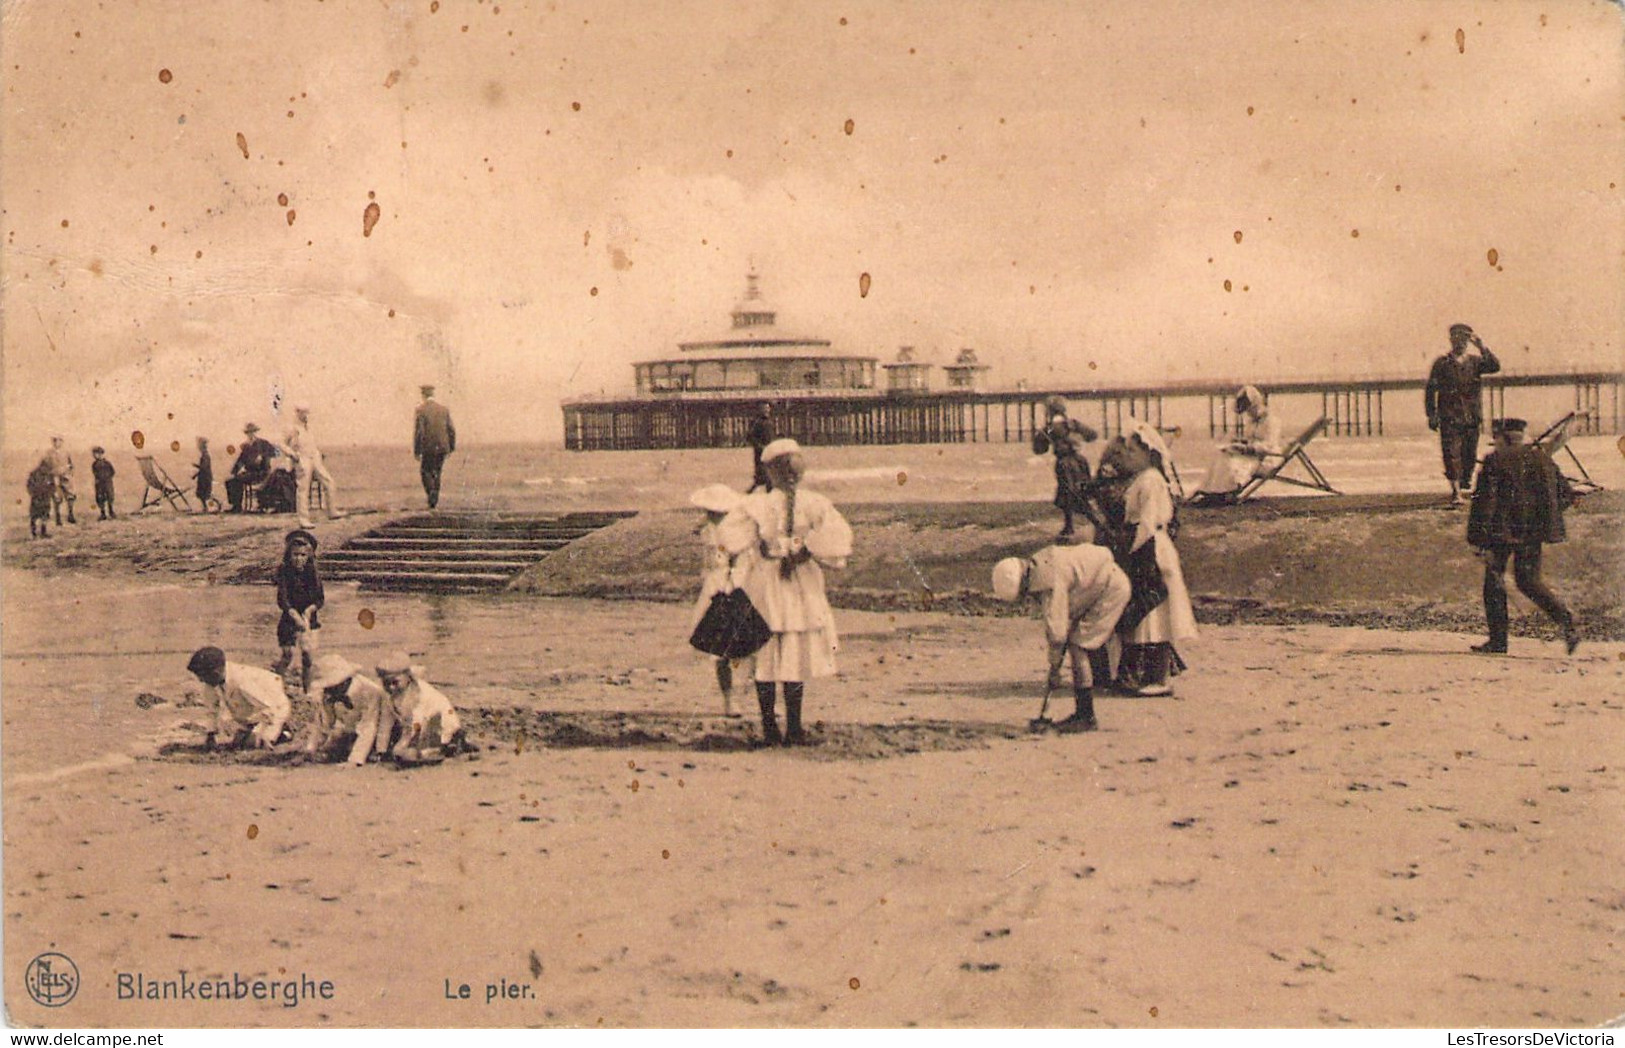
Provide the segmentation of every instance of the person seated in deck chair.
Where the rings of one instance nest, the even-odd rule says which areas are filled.
[[[1224,505],[1234,503],[1239,492],[1256,473],[1269,455],[1279,455],[1282,450],[1280,422],[1257,387],[1249,385],[1235,393],[1235,407],[1238,418],[1237,440],[1217,448],[1200,488],[1190,501],[1196,505]]]
[[[258,436],[259,427],[250,421],[244,428],[244,440],[237,458],[225,483],[230,508],[232,512],[243,512],[244,494],[246,489],[257,489],[266,481],[271,471],[271,459],[276,453],[275,448],[271,443]]]

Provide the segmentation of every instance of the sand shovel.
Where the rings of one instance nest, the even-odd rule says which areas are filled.
[[[1033,733],[1044,733],[1054,728],[1054,721],[1047,716],[1047,709],[1054,687],[1047,683],[1039,715],[1029,722],[1029,731]]]

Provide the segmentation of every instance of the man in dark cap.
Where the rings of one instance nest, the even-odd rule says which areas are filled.
[[[770,403],[763,402],[760,406],[758,414],[750,423],[747,432],[747,439],[753,451],[753,481],[746,494],[752,493],[759,488],[769,491],[773,488],[762,461],[763,450],[775,440],[772,418],[772,408]]]
[[[424,385],[419,388],[423,398],[416,410],[414,426],[414,455],[420,462],[420,475],[430,509],[436,508],[440,495],[442,467],[446,457],[455,450],[455,431],[449,411],[445,406],[434,400],[435,386]]]
[[[1524,444],[1525,421],[1506,417],[1493,425],[1495,448],[1485,460],[1472,501],[1466,540],[1480,551],[1485,563],[1483,593],[1489,636],[1487,643],[1473,646],[1476,653],[1504,654],[1508,647],[1508,607],[1504,574],[1510,558],[1517,587],[1563,630],[1567,651],[1572,655],[1581,639],[1571,613],[1541,579],[1542,544],[1560,542],[1565,538],[1559,473],[1555,464],[1542,449]]]
[[[1467,324],[1457,323],[1449,328],[1450,352],[1436,359],[1431,369],[1425,392],[1425,405],[1429,427],[1439,433],[1445,474],[1451,485],[1452,505],[1461,505],[1464,493],[1470,491],[1481,425],[1481,376],[1500,372],[1500,362]],[[1479,355],[1467,355],[1468,344],[1478,347]]]
[[[245,424],[243,442],[237,458],[225,483],[231,512],[243,512],[244,490],[251,488],[257,489],[269,478],[271,470],[271,458],[276,454],[274,445],[258,436],[259,428],[254,422]]]

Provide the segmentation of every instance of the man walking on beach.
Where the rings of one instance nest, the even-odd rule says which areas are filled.
[[[759,488],[772,491],[772,486],[763,464],[763,450],[775,440],[771,416],[772,412],[771,404],[764,402],[760,407],[757,417],[752,420],[747,431],[747,439],[753,451],[753,481],[746,494],[754,492]]]
[[[1460,505],[1471,486],[1481,425],[1481,376],[1500,372],[1500,362],[1467,324],[1457,323],[1449,328],[1450,353],[1435,359],[1425,390],[1425,406],[1429,427],[1439,433],[1445,474],[1451,485],[1452,505]],[[1469,343],[1478,347],[1479,355],[1469,356],[1466,350]]]
[[[1558,467],[1542,449],[1523,444],[1526,421],[1507,417],[1494,424],[1495,449],[1486,459],[1472,500],[1466,540],[1480,551],[1485,563],[1483,595],[1489,634],[1487,643],[1473,646],[1475,652],[1500,655],[1508,650],[1508,607],[1504,574],[1510,558],[1517,587],[1562,628],[1568,653],[1573,654],[1581,639],[1571,613],[1541,578],[1542,544],[1560,542],[1565,538]]]
[[[455,431],[448,408],[434,400],[435,386],[424,385],[419,387],[424,401],[416,408],[414,431],[414,455],[420,462],[421,478],[430,509],[436,508],[440,493],[442,468],[445,458],[455,450]]]

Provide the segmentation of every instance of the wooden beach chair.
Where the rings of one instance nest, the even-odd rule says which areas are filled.
[[[1558,466],[1563,479],[1576,497],[1602,490],[1602,486],[1593,480],[1581,461],[1569,444],[1572,435],[1571,430],[1575,421],[1584,416],[1584,412],[1570,412],[1549,427],[1533,441],[1534,446],[1541,448]],[[1559,455],[1566,455],[1571,465],[1579,475],[1574,476],[1565,471]]]
[[[1275,481],[1340,495],[1308,455],[1307,446],[1326,429],[1330,420],[1323,416],[1287,444],[1281,453],[1265,455],[1257,471],[1236,495],[1236,502],[1247,501],[1266,483]],[[1306,480],[1284,475],[1283,471],[1295,461],[1299,463],[1310,479]]]
[[[141,505],[137,512],[161,505],[166,499],[172,508],[191,512],[190,504],[185,494],[156,462],[152,455],[135,457],[139,466],[146,484]]]

